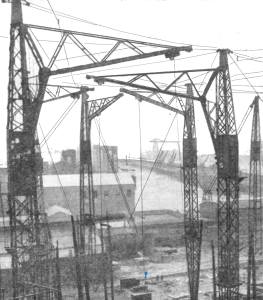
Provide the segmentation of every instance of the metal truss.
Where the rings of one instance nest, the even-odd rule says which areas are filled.
[[[176,47],[169,45],[160,44],[121,38],[88,33],[48,27],[28,24],[24,24],[25,28],[30,29],[52,32],[60,35],[60,39],[54,52],[46,65],[49,75],[61,75],[70,72],[74,72],[94,68],[103,67],[115,64],[127,62],[134,60],[143,59],[163,55],[167,58],[172,59],[177,56],[179,56],[181,51],[185,51],[189,52],[193,50],[191,46]],[[58,69],[54,69],[55,64],[63,48],[69,40],[75,47],[79,49],[84,56],[88,59],[89,63],[87,64],[77,65],[70,67],[62,67]],[[109,48],[102,56],[101,53],[98,54],[92,50],[92,46],[89,49],[85,42],[88,41],[109,42]],[[120,50],[124,53],[123,57],[119,55]],[[118,58],[116,58],[116,53],[118,53]],[[158,49],[155,51],[151,51],[154,49]],[[105,49],[104,45],[103,49]]]
[[[197,300],[198,298],[201,253],[202,231],[202,224],[199,220],[198,188],[197,163],[197,144],[195,124],[194,104],[192,99],[188,98],[186,101],[185,110],[184,126],[183,145],[183,168],[184,190],[184,216],[185,236],[186,254],[188,271],[190,298],[192,300]],[[189,96],[193,96],[192,84],[187,84],[187,93]]]
[[[152,72],[111,75],[95,76],[97,75],[86,75],[87,80],[92,79],[100,85],[106,83],[111,83],[125,86],[135,89],[133,90],[128,90],[122,87],[120,91],[133,96],[138,99],[173,111],[180,114],[184,114],[184,101],[181,99],[187,99],[189,98],[200,102],[206,119],[207,124],[214,147],[216,150],[215,135],[215,113],[216,103],[208,100],[207,97],[212,85],[222,68],[221,66],[216,68],[198,69],[174,71]],[[182,84],[185,85],[186,81],[191,83],[196,94],[191,97],[186,93],[178,92],[178,86]],[[194,75],[201,76],[199,75],[205,73],[210,74],[210,76],[202,90],[200,90],[194,79]],[[158,81],[162,79],[162,83]]]
[[[256,286],[257,281],[256,270],[256,255],[258,251],[262,252],[262,211],[261,188],[261,139],[260,126],[259,103],[259,98],[260,97],[256,96],[253,103],[254,108],[252,124],[251,140],[250,153],[250,162],[249,185],[249,200],[248,223],[248,262],[247,295],[247,299],[257,299]]]

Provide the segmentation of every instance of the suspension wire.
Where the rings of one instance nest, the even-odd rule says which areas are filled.
[[[249,116],[253,108],[253,104],[254,100],[253,101],[249,106],[243,117],[241,122],[237,130],[237,134],[240,134],[241,131]]]
[[[54,16],[57,22],[58,26],[59,30],[60,28],[61,30],[60,21],[55,12],[49,0],[47,0],[48,3],[51,9],[52,13]],[[63,45],[63,48],[67,62],[69,68],[70,66],[70,65],[67,52],[65,42]],[[74,79],[73,73],[71,72],[70,72],[73,83],[76,85],[76,83]],[[63,35],[63,33],[61,33],[61,38]]]
[[[262,78],[263,76],[263,75],[260,75],[256,76],[248,76],[246,77],[250,79],[257,78]],[[238,78],[236,79],[230,80],[235,82],[236,81],[244,80],[244,78]],[[257,73],[255,72],[250,72],[253,73]],[[243,74],[239,74],[240,76]],[[245,72],[244,74],[246,74]],[[248,74],[250,74],[249,72]]]
[[[184,193],[183,186],[184,182],[183,171],[182,159],[181,152],[180,143],[178,143],[179,153],[180,161],[180,165],[179,172],[181,184],[180,183],[181,194],[181,198],[184,202]],[[178,120],[177,118],[177,139],[179,142],[179,137],[180,137],[179,133],[179,129]],[[178,205],[177,208],[178,210]]]
[[[170,125],[163,141],[160,148],[158,153],[152,166],[145,182],[142,189],[142,193],[143,193],[150,177],[152,173],[153,169],[154,169],[161,154],[162,149],[167,138],[169,134],[175,119],[177,115],[177,113],[175,113]],[[141,194],[140,194],[136,202],[135,207],[132,213],[133,216],[135,212],[138,205],[139,201],[141,197]]]
[[[102,171],[101,154],[101,132],[100,117],[98,117],[98,127],[99,143],[99,167],[100,183],[100,196],[101,204],[100,202],[101,210],[101,218],[102,216],[103,207],[102,194]]]
[[[39,127],[41,131],[44,141],[45,139],[45,144],[47,148],[52,164],[52,165],[55,170],[55,172],[57,176],[59,182],[60,188],[62,192],[68,208],[71,213],[72,216],[73,214],[73,213],[71,209],[69,200],[68,199],[64,188],[61,181],[60,176],[57,169],[51,152],[48,144],[45,138],[45,135],[43,131],[42,127],[39,122]]]
[[[106,153],[108,161],[109,161],[111,168],[116,180],[123,199],[128,213],[129,214],[129,218],[133,223],[136,233],[137,235],[138,233],[138,232],[136,224],[132,214],[131,211],[127,198],[123,189],[118,175],[114,168],[114,162],[109,153],[109,148],[108,150],[107,144],[104,138],[101,129],[100,132],[101,139],[105,153]],[[98,132],[99,129],[97,121],[95,117],[95,124]]]
[[[255,57],[257,58],[248,55],[237,53],[239,52],[233,52],[237,57],[237,61],[239,56],[240,57],[244,59],[242,60],[249,60],[251,61],[263,63],[263,61],[258,59],[259,58],[263,58],[261,57]]]
[[[126,31],[112,27],[100,24],[93,22],[68,14],[58,11],[55,13],[61,17],[70,19],[76,21],[89,24],[90,25],[96,26],[112,30],[118,32],[136,36],[159,41],[163,42],[167,42],[179,45],[192,45],[188,43],[181,43],[167,40],[149,36]],[[30,7],[49,13],[53,13],[52,9],[51,11],[45,7],[38,5],[35,4],[31,2],[31,3]],[[203,48],[212,49],[217,49],[219,48],[214,46],[200,45],[195,45],[193,44],[192,46]]]
[[[208,71],[203,78],[203,79],[200,85],[199,84],[199,89],[200,89],[202,85],[203,85],[206,78],[209,73]],[[210,68],[212,68],[218,55],[218,52],[216,52],[216,54],[211,64]]]
[[[235,52],[238,51],[245,52],[249,52],[252,51],[250,52],[257,51],[263,51],[263,49],[261,48],[257,49],[236,49],[232,50]]]
[[[231,54],[230,55],[230,56],[232,60],[240,72],[244,77],[246,79],[250,86],[259,97],[259,95],[257,91],[248,78],[244,73],[236,62],[233,58]]]
[[[263,73],[263,70],[260,71],[246,72],[243,73],[247,75],[249,74],[262,73]],[[243,76],[243,74],[240,74],[240,72],[237,74],[231,75],[231,78],[239,76]],[[233,81],[232,79],[231,81]]]
[[[76,104],[78,101],[78,99],[74,99],[66,109],[55,123],[48,132],[44,139],[40,142],[40,147],[42,147],[45,143],[45,141],[48,141],[52,136],[59,126],[60,126],[64,119],[65,119]]]
[[[59,25],[60,22],[56,15],[55,11],[54,11],[52,6],[49,0],[47,0],[49,6],[53,14],[57,21],[58,25]]]
[[[30,33],[35,39],[39,46],[42,50],[48,60],[50,59],[46,51],[45,50],[45,49],[42,45],[39,40],[36,36],[31,28],[29,28]],[[55,63],[53,64],[57,67]],[[37,74],[36,76],[38,76]]]

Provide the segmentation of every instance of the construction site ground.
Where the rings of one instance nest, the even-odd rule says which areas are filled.
[[[141,257],[119,261],[115,268],[114,272],[115,300],[131,299],[131,295],[132,291],[128,289],[120,290],[120,278],[133,278],[140,279],[140,284],[147,286],[148,290],[152,292],[152,300],[188,299],[188,284],[185,254],[185,248],[181,247],[173,249],[163,247],[161,248],[155,248],[151,257]],[[211,267],[212,263],[211,248],[208,243],[204,243],[202,249],[201,269],[200,278],[199,299],[205,300],[212,299],[212,271]],[[245,284],[247,275],[246,270],[247,263],[245,259],[246,248],[241,252],[240,261],[240,292],[246,294],[246,286]],[[91,292],[93,300],[100,300],[104,299],[104,292],[102,286],[98,286],[96,290]],[[262,265],[263,262],[259,257],[257,274],[258,282],[262,282],[263,278]],[[72,291],[64,289],[65,299],[77,299],[77,296]],[[108,281],[108,292],[110,300],[110,285]],[[147,272],[147,278],[145,279],[145,272]]]

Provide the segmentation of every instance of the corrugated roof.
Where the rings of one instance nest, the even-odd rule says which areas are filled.
[[[60,181],[62,185],[62,186],[66,187],[79,186],[79,174],[60,174],[58,179],[58,175],[44,175],[43,178],[43,186],[46,187],[60,187]],[[97,186],[101,184],[104,185],[117,185],[117,182],[114,174],[112,173],[94,173],[93,176],[93,182],[94,186]],[[133,178],[132,180],[131,174],[122,172],[124,173],[118,173],[119,180],[122,185],[134,185]]]

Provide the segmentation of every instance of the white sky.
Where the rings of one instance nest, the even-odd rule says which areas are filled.
[[[250,1],[240,0],[142,0],[77,0],[73,1],[49,0],[55,10],[66,13],[93,22],[129,32],[175,42],[221,48],[228,48],[250,56],[256,57],[258,61],[248,60],[243,60],[238,63],[243,72],[257,72],[263,70],[263,43],[261,35],[263,3],[259,0]],[[126,96],[102,115],[100,119],[102,132],[107,144],[118,145],[120,156],[124,157],[125,155],[138,156],[139,152],[138,107],[137,102]],[[150,139],[157,138],[164,138],[173,117],[172,114],[147,104],[141,104],[143,152],[151,148]],[[1,113],[0,124],[0,162],[6,161],[5,137],[9,49],[9,38],[0,38],[0,90],[1,94],[0,109]],[[53,151],[68,148],[77,148],[79,141],[79,116],[80,106],[76,105],[64,122],[49,140],[49,146]],[[129,35],[102,27],[73,21],[59,17],[61,27],[65,28],[116,36],[127,36],[133,39],[143,40],[141,36]],[[72,100],[62,100],[62,102],[51,104],[43,108],[40,121],[43,128],[46,133]],[[196,109],[198,144],[198,153],[212,153],[213,149],[209,138],[203,116],[197,102]],[[53,15],[31,8],[24,7],[24,22],[34,24],[57,27],[57,23]],[[248,106],[253,101],[254,93],[234,93],[234,98],[237,116],[237,125],[239,124]],[[0,4],[0,36],[8,37],[10,20],[10,4]],[[210,67],[215,54],[211,54],[204,59],[187,60],[180,62],[180,69],[186,68]],[[240,135],[240,153],[247,153],[249,148],[251,121],[250,117]],[[182,116],[175,121],[167,140],[176,140],[181,138],[182,128]],[[94,94],[90,93],[90,99],[97,98],[106,93],[113,96],[119,89],[103,89],[99,87]],[[253,91],[245,80],[233,82],[233,90],[240,90]],[[29,2],[45,7],[49,7],[46,0],[33,0]],[[152,66],[152,70],[168,69],[168,65],[157,64]],[[92,135],[94,144],[98,142],[98,135],[94,125]],[[261,85],[261,76],[249,80],[255,85]],[[73,81],[70,76],[62,79],[63,84],[69,84]],[[229,70],[235,76],[240,72],[237,68]],[[262,49],[261,51],[242,51],[245,49]],[[79,80],[86,84],[85,75]],[[173,70],[173,62],[170,62],[169,70]],[[43,157],[48,158],[45,147]],[[262,76],[263,72],[255,75]],[[218,64],[217,58],[214,67]],[[232,55],[235,60],[237,55]],[[143,66],[139,71],[144,71]],[[238,84],[246,86],[234,86]],[[257,88],[258,92],[263,89]]]

